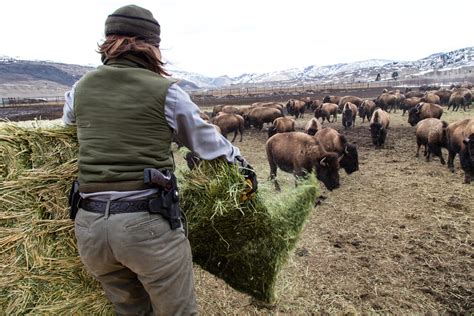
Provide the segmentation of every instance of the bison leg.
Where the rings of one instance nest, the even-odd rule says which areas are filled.
[[[419,157],[419,151],[421,147],[421,144],[417,142],[417,149],[415,157]]]
[[[281,191],[280,185],[279,184],[276,178],[277,174],[277,170],[278,168],[274,161],[269,157],[268,162],[269,162],[270,170],[270,175],[269,179],[274,182],[275,188],[277,191]]]
[[[429,151],[435,155],[440,158],[440,163],[444,165],[446,163],[444,159],[442,154],[441,147],[432,145],[428,145],[429,147]]]
[[[231,141],[232,144],[235,140],[237,136],[238,130],[236,130],[238,129],[234,130],[234,136],[232,140]]]
[[[456,152],[452,151],[453,150],[448,150],[448,160],[447,165],[449,170],[454,173],[454,159],[456,155]]]
[[[242,142],[243,134],[243,127],[241,127],[239,128],[240,136],[240,142]]]

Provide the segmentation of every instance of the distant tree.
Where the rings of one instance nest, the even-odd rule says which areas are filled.
[[[376,77],[375,81],[380,81],[381,80],[381,76],[379,72]]]
[[[397,80],[397,79],[399,75],[397,71],[394,71],[392,74],[392,79]]]

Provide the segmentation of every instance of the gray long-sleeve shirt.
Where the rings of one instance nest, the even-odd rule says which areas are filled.
[[[195,153],[201,158],[205,160],[211,160],[220,157],[224,157],[228,162],[235,163],[235,157],[241,155],[239,148],[234,146],[210,124],[203,120],[199,115],[199,108],[191,100],[188,94],[176,84],[172,84],[168,90],[165,102],[165,115],[167,123],[173,131],[178,141],[183,145]],[[100,200],[140,199],[150,195],[156,193],[155,189],[132,191],[121,192],[117,191],[110,191],[93,193],[81,194],[82,198],[92,198]],[[65,101],[62,119],[66,125],[75,125],[74,102],[74,98],[75,84],[71,90],[65,93]]]

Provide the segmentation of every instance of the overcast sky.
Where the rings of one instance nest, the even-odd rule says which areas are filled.
[[[238,0],[234,1],[188,0],[165,0],[111,1],[93,0],[59,1],[45,0],[39,1],[5,0],[0,3],[0,31],[1,36],[0,55],[30,59],[45,60],[84,65],[100,65],[100,56],[95,51],[104,37],[103,32],[106,17],[121,6],[129,4],[139,5],[152,11],[161,26],[161,48],[164,59],[177,69],[212,76],[226,75],[235,76],[245,73],[258,73],[314,65],[318,66],[372,59],[416,60],[438,52],[474,46],[474,0],[432,1],[402,0],[387,1],[345,0],[285,0]]]

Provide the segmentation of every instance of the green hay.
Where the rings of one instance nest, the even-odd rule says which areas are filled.
[[[244,188],[243,178],[236,167],[232,167],[223,160],[202,163],[199,168],[184,174],[185,181],[180,185],[183,198],[182,206],[189,222],[189,239],[192,246],[194,261],[210,272],[220,277],[235,288],[265,302],[272,302],[275,298],[275,285],[278,274],[294,245],[318,194],[316,182],[314,177],[302,183],[295,189],[277,198],[258,194],[256,198],[248,203],[239,204],[239,198]]]
[[[11,153],[15,157],[1,157],[0,182],[0,310],[7,314],[112,314],[112,309],[99,285],[84,269],[79,259],[73,229],[73,222],[68,219],[67,197],[71,181],[77,173],[77,144],[74,131],[70,129],[26,129],[8,125],[0,130],[0,153]],[[245,187],[244,179],[236,167],[220,160],[205,162],[197,169],[178,173],[181,190],[181,206],[185,210],[189,225],[189,236],[195,261],[206,270],[222,278],[233,287],[266,302],[272,302],[275,298],[275,287],[278,274],[290,254],[317,195],[317,182],[313,177],[275,199],[273,192],[262,191],[250,202],[240,203],[240,197]]]

